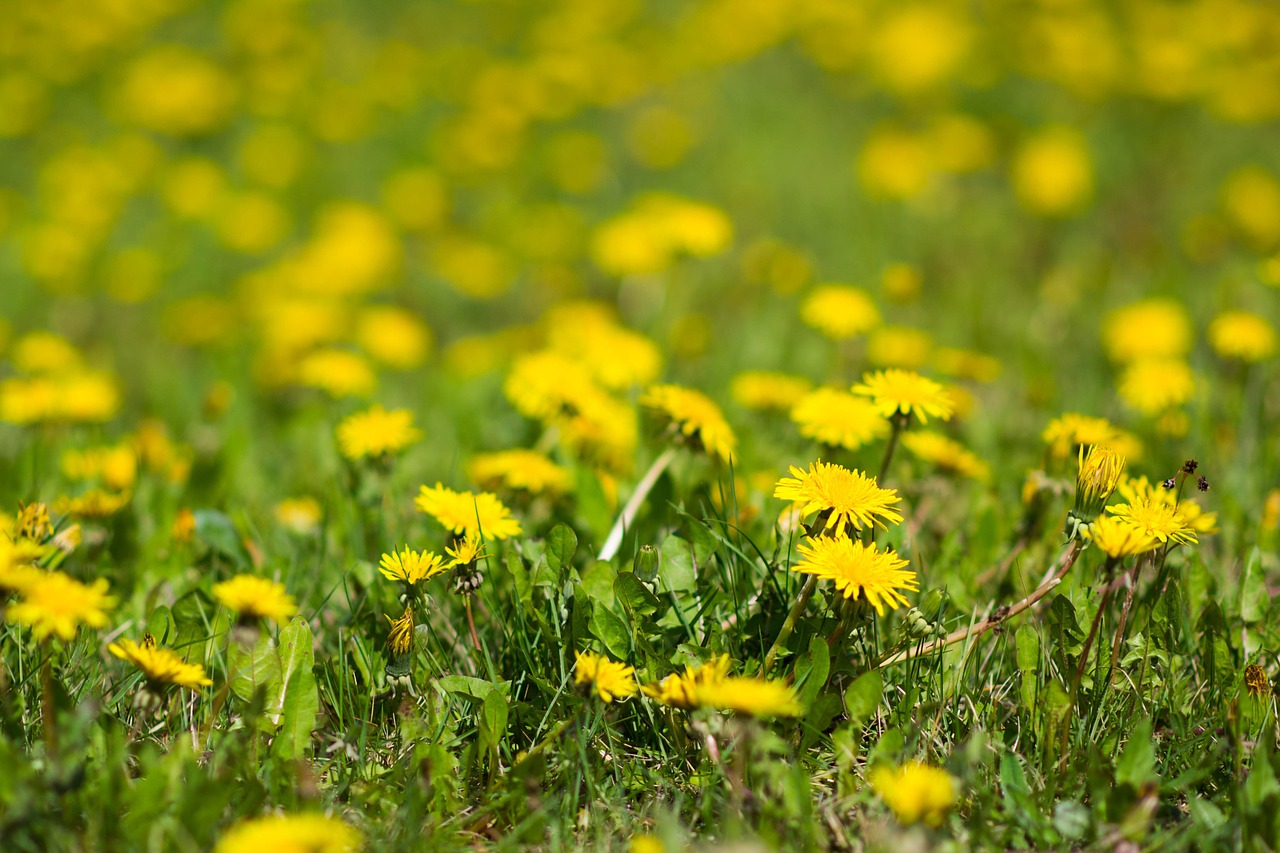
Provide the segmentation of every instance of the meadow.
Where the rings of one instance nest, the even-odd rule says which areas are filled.
[[[1254,0],[433,0],[360,4],[320,0],[8,0],[0,20],[0,849],[5,851],[704,850],[1274,850],[1280,848],[1278,728],[1280,543],[1280,6]]]

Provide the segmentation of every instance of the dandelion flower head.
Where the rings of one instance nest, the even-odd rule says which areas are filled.
[[[353,414],[341,422],[337,429],[338,444],[342,455],[348,459],[355,460],[380,457],[397,453],[420,438],[422,433],[413,426],[412,413],[404,409],[386,410],[378,403],[369,409]]]
[[[879,488],[874,477],[831,463],[819,461],[810,464],[808,471],[792,466],[789,470],[793,476],[780,479],[775,486],[774,497],[795,503],[806,517],[814,513],[830,513],[823,528],[838,532],[844,531],[847,525],[859,530],[872,523],[884,529],[887,523],[899,524],[903,517],[895,507],[901,500],[896,490]]]
[[[877,407],[868,400],[834,388],[819,388],[803,396],[791,410],[791,420],[797,424],[802,435],[830,446],[854,450],[888,435],[890,426]]]
[[[1125,523],[1163,543],[1170,542],[1191,545],[1198,542],[1195,530],[1190,526],[1179,507],[1159,499],[1140,499],[1127,504],[1121,504],[1107,507],[1108,511]]]
[[[1114,559],[1120,559],[1154,550],[1159,544],[1159,540],[1144,530],[1116,516],[1109,515],[1097,518],[1083,530],[1083,535],[1102,552]]]
[[[142,672],[147,682],[154,687],[180,686],[195,691],[214,683],[207,676],[202,665],[187,662],[173,650],[159,647],[145,641],[141,644],[128,638],[108,645],[108,651],[116,657],[126,661]]]
[[[65,641],[72,640],[80,623],[99,629],[107,624],[106,612],[115,606],[115,599],[107,594],[108,582],[100,578],[87,586],[60,572],[46,572],[25,582],[20,602],[8,608],[8,617],[11,621],[30,626],[36,640],[42,640],[53,634]]]
[[[240,822],[224,833],[215,848],[215,853],[260,853],[265,850],[274,853],[354,853],[360,846],[361,837],[359,832],[342,821],[316,813],[287,815],[271,815]]]
[[[1109,357],[1116,363],[1130,363],[1141,360],[1182,358],[1190,351],[1193,339],[1192,323],[1186,308],[1178,301],[1162,298],[1149,298],[1111,311],[1103,321],[1102,330],[1103,343]]]
[[[832,581],[845,598],[864,596],[880,616],[884,615],[885,604],[892,610],[907,602],[901,591],[917,591],[918,587],[915,572],[903,568],[909,564],[894,551],[879,551],[874,544],[864,544],[839,533],[833,537],[809,538],[798,546],[803,559],[792,567],[792,571],[802,572]]]
[[[805,298],[800,307],[801,318],[808,325],[818,330],[831,339],[844,340],[865,333],[880,323],[880,313],[871,296],[861,288],[840,284],[824,284],[817,287]]]
[[[500,486],[512,490],[519,490],[534,494],[559,494],[569,490],[570,480],[568,471],[543,454],[533,450],[517,448],[508,450],[479,454],[472,458],[468,466],[468,472],[470,479],[485,488]]]
[[[577,653],[575,667],[575,684],[580,685],[588,685],[603,702],[610,703],[619,698],[626,698],[636,693],[639,689],[634,679],[634,667],[610,660],[606,657],[588,651]]]
[[[696,390],[674,385],[656,385],[648,389],[640,399],[640,404],[663,415],[669,420],[671,427],[688,438],[695,439],[710,454],[727,463],[731,461],[736,442],[736,437],[720,409],[710,398]]]
[[[1275,328],[1269,321],[1260,316],[1241,311],[1228,311],[1213,320],[1208,329],[1209,341],[1220,357],[1251,363],[1265,360],[1276,354],[1277,340]]]
[[[708,682],[697,689],[698,705],[755,717],[800,716],[804,710],[791,687],[780,681],[771,681],[760,678],[731,676]]]
[[[954,780],[945,770],[917,762],[909,762],[897,768],[879,767],[872,771],[869,778],[871,785],[893,812],[898,821],[905,825],[923,822],[932,827],[940,826],[947,814],[954,806],[956,795]]]
[[[510,510],[494,495],[488,492],[473,493],[469,491],[456,492],[437,483],[435,487],[422,486],[414,504],[419,510],[435,519],[447,529],[456,534],[478,534],[487,539],[507,539],[521,534],[522,529],[519,521],[512,517]]]
[[[957,442],[940,433],[929,431],[907,432],[902,438],[903,446],[916,457],[935,466],[943,471],[985,482],[990,477],[989,466],[975,454]]]
[[[379,570],[388,580],[400,580],[412,585],[431,578],[444,572],[446,568],[441,557],[430,551],[415,552],[406,546],[400,550],[381,556]]]
[[[895,368],[865,374],[861,382],[853,386],[853,393],[870,398],[882,415],[889,418],[897,414],[914,417],[925,424],[930,416],[946,421],[951,418],[954,406],[953,398],[943,386],[914,372]]]
[[[282,624],[288,621],[297,611],[296,603],[281,584],[268,579],[252,575],[243,574],[214,585],[212,592],[221,603],[244,619],[263,618]]]
[[[689,710],[702,704],[700,699],[701,691],[706,685],[723,680],[728,674],[730,660],[728,654],[718,656],[703,664],[687,667],[683,673],[673,673],[654,683],[644,685],[642,689],[644,693],[664,705],[685,710]]]

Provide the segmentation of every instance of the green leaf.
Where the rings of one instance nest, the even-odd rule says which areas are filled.
[[[1092,820],[1092,814],[1090,810],[1075,800],[1067,800],[1058,803],[1054,809],[1053,822],[1054,827],[1065,838],[1072,840],[1079,840],[1084,838],[1088,833]]]
[[[278,693],[281,675],[281,662],[273,640],[268,634],[263,632],[252,649],[243,644],[233,641],[228,648],[228,669],[230,690],[242,701],[249,702],[258,688],[264,688],[269,701]]]
[[[518,600],[525,605],[531,604],[532,600],[533,582],[524,562],[516,550],[512,549],[505,556],[506,567],[512,577]]]
[[[630,629],[626,621],[605,606],[596,605],[592,611],[588,626],[590,633],[602,642],[611,655],[620,660],[626,660],[630,657],[631,635]]]
[[[582,572],[581,579],[582,590],[591,598],[606,607],[612,607],[615,602],[614,586],[618,571],[610,561],[595,561]]]
[[[484,698],[479,719],[479,730],[482,741],[490,750],[496,750],[506,730],[509,712],[508,702],[506,696],[498,690],[492,690]]]
[[[496,683],[473,677],[458,675],[448,675],[436,679],[436,684],[448,693],[455,695],[460,695],[476,701],[483,702],[489,694],[496,690],[504,695],[510,694],[510,681]]]
[[[1039,635],[1033,626],[1025,624],[1016,631],[1015,640],[1017,665],[1021,673],[1021,697],[1023,708],[1030,709],[1034,707],[1038,683],[1038,676],[1041,664]]]
[[[175,623],[169,608],[162,604],[153,609],[147,621],[146,632],[151,634],[156,640],[159,645],[167,646],[172,643],[176,635]]]
[[[697,586],[692,544],[673,534],[664,539],[661,549],[662,558],[659,572],[664,588],[676,591],[692,590]]]
[[[883,677],[879,670],[869,670],[858,677],[847,689],[844,696],[844,705],[849,718],[857,724],[864,725],[877,710],[883,695]]]
[[[563,523],[559,523],[550,532],[547,537],[545,554],[548,564],[556,573],[560,573],[566,567],[571,565],[578,545],[577,536],[569,526]]]
[[[313,670],[314,660],[312,632],[307,622],[300,617],[296,618],[280,632],[281,690],[283,694],[279,707],[280,730],[273,745],[273,752],[284,758],[295,759],[303,755],[308,747],[319,709],[319,696]]]
[[[1255,546],[1251,550],[1247,559],[1240,585],[1240,617],[1247,624],[1254,624],[1262,621],[1266,618],[1270,603],[1270,598],[1263,569],[1260,549]]]
[[[193,512],[196,537],[212,551],[229,561],[238,569],[245,569],[251,564],[251,560],[238,532],[229,517],[219,511],[211,509],[198,509]]]
[[[794,674],[795,694],[800,703],[807,708],[813,705],[814,700],[825,685],[830,671],[830,651],[825,640],[816,634],[811,640],[805,653],[797,659]]]
[[[685,513],[680,513],[686,522],[684,529],[691,543],[693,558],[699,566],[707,564],[718,549],[720,542],[714,531],[704,523]]]
[[[664,603],[656,596],[631,572],[625,572],[618,575],[613,586],[614,594],[634,620],[637,614],[642,617],[649,617],[665,609]]]
[[[1137,788],[1147,782],[1156,780],[1155,767],[1155,755],[1150,719],[1144,719],[1134,730],[1116,763],[1116,779],[1118,784],[1130,784]]]

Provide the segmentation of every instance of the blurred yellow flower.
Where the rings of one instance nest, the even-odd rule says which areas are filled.
[[[888,435],[890,431],[889,423],[876,406],[868,400],[834,388],[819,388],[803,396],[790,411],[790,418],[799,428],[801,435],[829,446],[854,450]]]
[[[899,369],[890,369],[864,374],[861,382],[853,386],[852,393],[870,398],[884,417],[898,415],[917,418],[923,425],[931,416],[945,421],[950,420],[953,410],[953,401],[947,390],[940,384],[911,371]]]
[[[352,414],[339,424],[336,431],[339,447],[344,457],[351,460],[382,457],[397,453],[421,438],[421,432],[414,426],[412,413],[405,409],[387,410],[380,404],[375,404],[370,409]]]
[[[274,515],[277,522],[293,532],[302,535],[311,535],[318,531],[323,509],[315,498],[308,496],[294,498],[288,498],[281,501],[274,507]]]
[[[835,340],[844,340],[869,331],[880,323],[880,313],[870,295],[860,288],[839,284],[825,284],[818,286],[805,298],[800,307],[801,318],[808,325],[820,331],[826,336]]]
[[[53,634],[65,641],[72,641],[80,623],[97,629],[107,625],[106,612],[115,606],[116,600],[108,594],[108,582],[104,579],[95,580],[91,585],[85,585],[60,572],[40,573],[39,578],[27,578],[21,589],[21,600],[8,608],[7,615],[10,621],[30,626],[36,640],[42,640]]]
[[[728,675],[730,660],[726,653],[697,666],[686,667],[684,673],[673,673],[654,683],[644,685],[641,689],[647,695],[664,705],[684,710],[690,710],[703,704],[700,697],[701,688],[708,684],[722,680]]]
[[[1219,315],[1209,326],[1208,334],[1211,345],[1220,356],[1246,362],[1258,362],[1269,358],[1276,353],[1276,334],[1274,326],[1261,316],[1240,311],[1230,311]]]
[[[276,853],[353,853],[361,846],[361,834],[341,820],[316,813],[307,814],[271,815],[242,821],[225,832],[215,846],[215,853],[262,853],[267,850]]]
[[[125,70],[118,94],[119,107],[128,119],[148,129],[179,136],[207,133],[220,127],[230,119],[236,96],[233,80],[219,65],[192,49],[176,45],[161,45],[150,49],[135,59]]]
[[[712,456],[726,463],[732,462],[736,437],[719,408],[710,398],[696,390],[674,385],[656,385],[649,388],[639,399],[640,405],[655,411],[667,419],[670,429],[684,436]]]
[[[213,683],[207,676],[202,665],[188,662],[172,650],[134,641],[130,639],[123,639],[116,643],[108,644],[108,651],[116,657],[126,661],[142,672],[148,684],[154,688],[162,688],[172,685],[196,691]]]
[[[796,717],[804,714],[804,708],[797,699],[792,687],[781,681],[771,681],[761,678],[728,676],[721,679],[711,680],[699,687],[697,693],[699,705],[755,717]]]
[[[731,382],[730,393],[735,402],[748,409],[766,410],[777,409],[787,410],[797,404],[812,388],[812,382],[806,378],[780,372],[766,371],[747,371],[736,375]]]
[[[299,385],[321,389],[334,398],[371,395],[377,386],[377,377],[367,359],[356,353],[340,349],[321,349],[310,353],[302,358],[297,366],[297,381]]]
[[[1193,339],[1193,331],[1189,312],[1179,301],[1163,298],[1149,298],[1113,310],[1106,315],[1102,328],[1103,343],[1111,360],[1118,363],[1126,363],[1144,359],[1182,357],[1190,351]]]
[[[930,431],[907,432],[901,438],[904,448],[918,458],[933,465],[946,472],[982,481],[986,481],[990,476],[990,467],[975,454],[957,442],[939,433]]]
[[[361,349],[377,361],[394,369],[407,370],[420,366],[426,359],[433,339],[430,330],[420,318],[408,310],[393,306],[371,306],[362,309],[357,317],[354,339]]]
[[[950,81],[966,58],[973,36],[969,23],[949,5],[931,3],[911,3],[886,5],[887,14],[870,30],[869,58],[874,75],[892,91],[909,95],[943,85]]]
[[[251,575],[241,574],[213,586],[212,591],[216,599],[243,619],[266,618],[283,625],[297,612],[296,603],[281,584],[266,578]]]
[[[1078,131],[1068,127],[1051,127],[1038,132],[1024,141],[1016,152],[1012,167],[1012,179],[1019,202],[1031,212],[1047,216],[1064,216],[1074,213],[1088,204],[1093,192],[1093,168],[1087,145]]]
[[[468,474],[471,480],[483,488],[502,487],[513,490],[522,490],[532,494],[558,494],[569,490],[571,484],[568,471],[539,452],[522,448],[479,454],[473,457],[468,465]]]
[[[857,157],[856,168],[860,183],[870,195],[892,199],[910,199],[924,192],[931,185],[934,175],[930,146],[923,137],[893,123],[882,123],[873,128]]]
[[[575,685],[587,685],[604,703],[612,703],[615,699],[628,697],[635,694],[639,689],[634,679],[634,668],[588,651],[584,652],[576,652],[575,673]]]
[[[924,367],[928,361],[933,345],[932,336],[924,330],[900,326],[882,326],[872,331],[868,338],[866,351],[868,362],[879,367],[894,367],[914,370]]]
[[[1145,359],[1128,365],[1119,380],[1118,391],[1121,398],[1128,406],[1150,416],[1159,415],[1190,400],[1196,389],[1196,381],[1189,364],[1179,359]]]
[[[1268,170],[1260,166],[1246,166],[1238,169],[1229,176],[1223,187],[1222,198],[1226,214],[1252,247],[1262,251],[1274,249],[1280,242],[1280,181]]]
[[[956,796],[954,779],[943,769],[913,761],[896,768],[878,767],[869,774],[871,785],[893,812],[899,822],[907,826],[922,821],[932,827],[939,827],[955,804]]]
[[[520,535],[522,531],[520,522],[512,517],[509,509],[494,495],[488,492],[473,493],[469,491],[456,492],[437,483],[435,487],[420,486],[420,495],[415,499],[415,506],[422,512],[433,517],[447,529],[456,534],[481,535],[486,539],[502,540]]]

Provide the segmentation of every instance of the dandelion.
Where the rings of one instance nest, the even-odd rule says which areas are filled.
[[[1244,681],[1249,694],[1260,698],[1270,694],[1272,690],[1265,668],[1258,664],[1248,664],[1244,672]]]
[[[152,691],[158,694],[171,685],[197,691],[214,683],[206,675],[202,665],[189,663],[172,650],[155,646],[154,639],[147,635],[141,644],[128,638],[108,645],[108,650],[112,655],[129,663],[141,672]]]
[[[352,853],[359,848],[361,837],[359,832],[340,820],[319,814],[297,814],[293,815],[272,815],[243,821],[235,825],[222,836],[215,848],[215,853],[259,853],[266,850],[275,853]]]
[[[277,522],[294,533],[301,535],[311,535],[318,531],[323,509],[315,498],[308,496],[288,498],[281,501],[274,507],[274,515]]]
[[[561,494],[570,488],[569,472],[537,451],[518,448],[509,450],[480,454],[472,458],[468,466],[468,474],[473,481],[484,487],[499,485],[512,490],[521,490],[531,494]]]
[[[414,552],[406,545],[401,551],[382,555],[379,570],[388,580],[399,580],[412,585],[431,578],[444,572],[447,568],[439,556],[429,551]]]
[[[412,413],[404,409],[386,410],[378,403],[367,410],[353,414],[341,422],[336,431],[340,450],[343,456],[351,460],[382,457],[394,454],[421,438],[421,433],[413,425]]]
[[[832,581],[845,598],[865,597],[880,616],[884,616],[884,607],[886,603],[892,610],[907,602],[900,590],[917,591],[918,587],[915,572],[903,569],[909,564],[893,551],[879,551],[874,544],[863,544],[840,533],[833,537],[809,538],[798,547],[804,559],[792,566],[792,570]]]
[[[830,446],[855,450],[871,442],[887,436],[890,430],[888,422],[873,403],[844,391],[831,388],[819,388],[801,398],[791,410],[790,419],[797,424],[802,435]]]
[[[1156,499],[1139,499],[1131,503],[1107,507],[1109,512],[1134,528],[1155,538],[1161,543],[1194,544],[1198,541],[1194,530],[1189,524],[1178,506]]]
[[[1118,391],[1122,400],[1133,409],[1150,416],[1158,415],[1189,400],[1197,388],[1190,365],[1180,359],[1145,359],[1128,365],[1119,380]]]
[[[1125,465],[1125,459],[1109,447],[1102,446],[1089,447],[1087,455],[1082,445],[1079,451],[1079,463],[1076,487],[1075,512],[1077,516],[1087,522],[1096,516],[1116,489]]]
[[[41,573],[38,578],[27,578],[22,585],[20,602],[10,607],[8,613],[11,621],[30,626],[36,640],[43,640],[53,633],[66,642],[72,640],[80,623],[97,629],[107,625],[106,612],[116,605],[115,599],[107,594],[108,582],[100,578],[89,585],[83,584],[60,572]]]
[[[703,664],[687,667],[683,673],[673,673],[654,683],[644,685],[641,689],[647,695],[666,706],[686,710],[690,710],[702,704],[700,691],[707,685],[721,681],[727,676],[730,665],[729,655],[725,654],[714,658]]]
[[[1054,217],[1070,215],[1087,204],[1093,192],[1093,170],[1088,147],[1079,133],[1070,127],[1052,127],[1040,131],[1021,144],[1014,157],[1012,175],[1015,190],[1019,201],[1026,209],[1044,216]]]
[[[926,423],[929,416],[945,421],[951,419],[954,402],[951,396],[942,385],[911,371],[899,369],[890,369],[864,374],[862,382],[853,386],[853,394],[869,397],[883,416],[890,417],[897,415],[908,417],[913,415],[922,423]]]
[[[1191,319],[1185,307],[1179,302],[1171,299],[1150,298],[1112,310],[1103,321],[1102,332],[1104,347],[1112,361],[1125,364],[1152,359],[1176,359],[1186,355],[1191,349],[1193,334]]]
[[[468,566],[485,556],[483,552],[483,542],[478,535],[470,534],[455,540],[453,544],[445,547],[446,553],[450,559],[448,568],[460,568]]]
[[[75,497],[64,496],[54,501],[53,511],[60,514],[85,519],[103,519],[111,517],[122,510],[133,499],[130,492],[114,493],[95,488]]]
[[[586,685],[605,703],[611,703],[617,698],[626,698],[636,693],[639,689],[634,679],[634,668],[588,651],[577,653],[575,667],[575,684]]]
[[[779,372],[763,371],[749,371],[736,375],[731,383],[730,394],[734,401],[746,408],[756,410],[792,409],[812,388],[812,383],[807,378]]]
[[[239,615],[242,622],[258,618],[270,619],[280,624],[287,622],[297,611],[296,603],[281,584],[268,579],[252,575],[243,574],[214,585],[212,590],[215,597],[226,607]]]
[[[894,769],[883,767],[876,768],[870,775],[871,785],[893,812],[899,822],[907,826],[922,821],[931,827],[939,827],[954,805],[956,796],[954,779],[943,769],[912,761]]]
[[[755,717],[800,716],[805,710],[795,696],[794,689],[782,682],[750,677],[726,677],[718,680],[709,681],[697,689],[699,705]]]
[[[681,434],[712,455],[727,463],[731,462],[736,442],[736,437],[719,408],[710,398],[698,391],[674,385],[656,385],[648,389],[639,400],[640,404],[659,413],[667,418],[671,429]]]
[[[1115,516],[1103,516],[1095,520],[1082,529],[1083,536],[1110,558],[1119,559],[1148,552],[1158,547],[1160,541],[1147,532]]]
[[[808,472],[792,465],[789,470],[793,476],[780,479],[775,486],[774,497],[795,503],[805,517],[817,512],[827,514],[824,529],[842,533],[848,525],[859,530],[873,523],[884,529],[887,523],[899,524],[903,517],[893,506],[901,501],[896,490],[878,488],[875,479],[855,470],[851,471],[837,464],[824,463],[819,460],[809,466]]]
[[[1274,355],[1276,351],[1276,332],[1271,323],[1261,316],[1240,311],[1230,311],[1219,315],[1210,325],[1208,331],[1210,343],[1219,356],[1244,362],[1260,362]]]
[[[935,466],[944,471],[961,476],[984,481],[990,477],[989,467],[980,458],[957,442],[939,433],[928,431],[906,433],[902,438],[903,446],[916,457]]]
[[[391,625],[387,641],[387,645],[393,655],[398,656],[404,655],[412,649],[415,624],[414,615],[411,606],[407,606],[400,618],[396,619],[386,616]]]
[[[447,488],[438,482],[434,488],[420,487],[420,494],[415,500],[416,507],[424,513],[433,517],[446,528],[456,534],[481,534],[484,538],[501,540],[520,535],[522,531],[520,522],[512,517],[509,509],[492,493],[486,492],[475,494],[469,491],[457,492]]]
[[[825,284],[817,287],[803,301],[800,308],[801,317],[804,322],[833,340],[843,340],[865,333],[880,323],[880,313],[871,296],[860,288],[839,284]]]
[[[1077,454],[1079,447],[1090,445],[1108,445],[1120,455],[1131,459],[1140,455],[1141,445],[1136,437],[1115,426],[1105,418],[1093,417],[1075,413],[1066,413],[1050,422],[1042,434],[1042,440],[1048,444],[1050,456],[1062,460]]]

